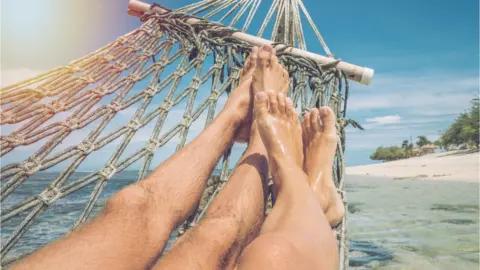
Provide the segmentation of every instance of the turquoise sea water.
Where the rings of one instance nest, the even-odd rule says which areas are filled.
[[[347,176],[346,187],[349,205],[349,216],[348,223],[350,243],[350,266],[356,269],[479,269],[479,184],[448,181],[431,181],[397,180],[369,177]]]
[[[349,205],[348,221],[350,253],[350,268],[355,269],[479,269],[479,183],[396,180],[367,177],[347,177],[346,186]],[[93,187],[93,185],[59,200],[46,211],[9,253],[6,258],[33,250],[61,236],[72,226],[83,209]],[[1,209],[7,209],[11,206],[47,187],[58,173],[40,173],[29,179],[1,204]],[[106,199],[123,187],[134,181],[137,172],[122,172],[109,181],[94,209],[94,214],[101,210]],[[28,213],[24,213],[19,217],[10,220],[1,225],[2,245]],[[71,179],[77,179],[86,173],[77,173]]]

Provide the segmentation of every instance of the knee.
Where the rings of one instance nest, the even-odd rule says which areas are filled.
[[[112,196],[112,197],[108,199],[104,209],[108,212],[110,211],[115,212],[129,210],[140,212],[142,212],[149,207],[152,199],[149,192],[144,188],[138,185],[134,184],[128,186]]]

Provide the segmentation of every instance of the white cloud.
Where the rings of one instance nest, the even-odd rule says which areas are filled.
[[[376,117],[372,118],[368,118],[367,117],[366,122],[374,124],[381,124],[379,125],[392,124],[398,123],[401,121],[401,117],[398,115],[387,115],[389,116]]]
[[[3,87],[8,86],[12,84],[20,82],[24,80],[29,79],[42,73],[44,72],[40,70],[36,70],[25,68],[17,68],[15,69],[4,69],[0,70],[0,85]]]
[[[384,109],[397,110],[410,110],[414,113],[424,115],[437,115],[459,113],[463,111],[474,96],[478,95],[479,81],[478,75],[472,75],[468,76],[444,71],[433,74],[411,75],[396,75],[378,74],[373,80],[371,86],[352,91],[349,100],[348,111],[353,112],[364,110]]]

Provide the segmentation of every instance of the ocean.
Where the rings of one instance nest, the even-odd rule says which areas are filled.
[[[348,212],[348,223],[350,254],[350,268],[355,269],[479,269],[479,184],[449,181],[425,181],[403,180],[355,176],[347,176],[346,181],[347,198],[349,203]],[[45,211],[31,228],[8,254],[5,259],[33,250],[61,236],[70,229],[82,211],[94,185],[90,185],[79,191],[59,200]],[[5,209],[35,194],[47,187],[58,173],[37,173],[29,179],[1,204],[1,208]],[[94,208],[91,218],[102,209],[107,198],[125,186],[135,181],[136,171],[129,171],[116,174],[107,184]],[[19,223],[29,213],[25,213],[20,216],[11,219],[1,225],[1,235],[2,245]],[[87,173],[76,173],[71,179],[76,179]]]

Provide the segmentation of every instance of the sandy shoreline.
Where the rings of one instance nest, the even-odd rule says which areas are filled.
[[[376,164],[348,167],[346,169],[346,175],[366,175],[384,177],[388,177],[396,179],[440,180],[449,180],[471,182],[479,182],[479,152],[451,151],[450,152],[436,153],[407,159]]]

